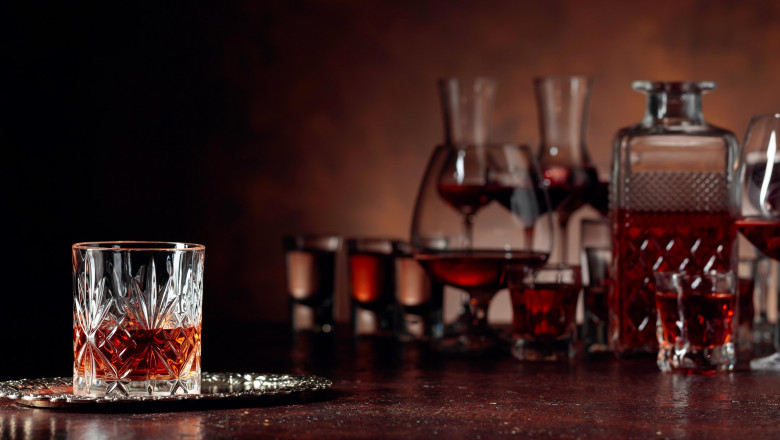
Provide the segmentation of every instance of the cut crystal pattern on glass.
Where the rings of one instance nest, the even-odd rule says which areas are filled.
[[[126,396],[136,394],[156,395],[199,392],[203,261],[203,247],[184,249],[128,249],[87,245],[74,245],[73,253],[74,275],[74,394],[100,394]]]
[[[609,298],[610,321],[610,346],[621,358],[657,354],[656,319],[653,273],[657,271],[682,270],[693,271],[731,268],[735,235],[732,214],[736,205],[730,188],[734,181],[734,159],[736,155],[736,141],[729,131],[710,125],[704,120],[701,109],[701,92],[714,88],[714,82],[635,82],[634,88],[647,94],[646,116],[639,124],[619,130],[615,141],[610,196],[613,225],[613,251],[612,270],[615,282]]]

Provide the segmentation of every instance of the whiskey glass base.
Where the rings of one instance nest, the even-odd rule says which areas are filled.
[[[722,371],[732,371],[736,363],[736,351],[733,343],[729,342],[720,346],[712,347],[695,347],[691,346],[675,347],[670,344],[661,344],[658,354],[657,363],[660,370],[666,372],[672,372],[677,371],[691,373],[702,373],[706,374]]]
[[[111,380],[99,377],[91,378],[75,374],[73,380],[73,394],[79,396],[104,397],[112,396],[119,397],[148,396],[164,396],[180,394],[200,394],[201,389],[200,382],[200,371],[179,379],[155,379],[134,381],[130,380]]]

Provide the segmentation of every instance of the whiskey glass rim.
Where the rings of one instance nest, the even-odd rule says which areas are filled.
[[[80,242],[72,245],[72,250],[101,251],[171,251],[184,252],[201,251],[205,250],[205,245],[193,243],[181,242],[134,241],[96,241],[94,242]]]
[[[737,276],[736,271],[732,270],[724,270],[713,269],[704,271],[694,271],[678,270],[658,271],[654,272],[654,277],[657,284],[673,284],[680,282],[691,284],[695,283],[695,280],[706,280],[710,282],[726,281],[730,287],[729,293],[735,293]]]
[[[639,92],[650,93],[656,93],[660,92],[671,93],[705,93],[713,90],[717,88],[717,83],[713,81],[659,81],[639,80],[632,82],[632,89]]]
[[[309,249],[314,250],[334,252],[338,251],[341,247],[343,239],[340,235],[334,234],[301,233],[303,234],[291,234],[283,236],[283,243],[285,250],[289,251],[294,250],[300,250]]]
[[[780,120],[780,112],[776,112],[778,113],[773,113],[757,114],[752,116],[751,119],[751,124],[755,121],[761,120],[770,119]]]
[[[502,142],[490,141],[483,143],[467,143],[462,142],[448,143],[441,143],[436,146],[435,152],[437,152],[441,149],[446,149],[451,148],[456,150],[465,149],[473,149],[482,148],[492,150],[503,148],[516,148],[530,154],[535,157],[535,156],[529,143],[515,142]]]
[[[354,237],[346,237],[345,242],[347,247],[348,253],[352,253],[369,252],[390,255],[403,252],[409,249],[408,243],[401,238],[388,236],[356,236]]]
[[[556,74],[554,75],[546,75],[534,76],[533,79],[534,84],[538,84],[548,82],[552,82],[579,81],[587,82],[590,85],[593,81],[593,77],[589,75],[582,74],[568,75],[560,75]]]
[[[478,74],[476,75],[463,75],[443,76],[437,79],[437,83],[441,86],[445,86],[452,83],[463,84],[473,84],[478,83],[488,85],[492,87],[497,87],[498,82],[493,76]]]

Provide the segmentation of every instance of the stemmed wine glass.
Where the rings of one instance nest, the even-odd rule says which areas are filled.
[[[741,234],[763,254],[776,261],[780,261],[780,150],[780,113],[765,115],[759,115],[752,118],[742,147],[739,168],[740,185],[736,186],[738,202],[741,208],[740,216],[735,223]],[[765,359],[761,359],[752,362],[752,368],[780,370],[780,353]]]
[[[589,202],[603,213],[606,209],[606,185],[599,182],[598,174],[588,154],[585,142],[585,135],[587,120],[587,108],[592,80],[586,76],[550,76],[534,78],[534,88],[538,111],[540,134],[539,160],[552,206],[557,211],[561,237],[559,241],[560,258],[563,263],[568,263],[568,222],[571,214],[583,205]]]
[[[552,223],[548,197],[541,183],[541,172],[528,146],[492,144],[460,144],[438,146],[430,160],[417,197],[411,229],[411,243],[414,257],[432,277],[443,283],[463,289],[469,294],[470,319],[461,329],[451,328],[451,333],[434,342],[441,351],[484,352],[496,347],[497,339],[487,323],[487,309],[494,294],[506,285],[506,267],[511,264],[535,268],[545,263],[552,247]],[[469,228],[463,228],[463,213],[470,215]],[[462,168],[463,160],[481,165]]]

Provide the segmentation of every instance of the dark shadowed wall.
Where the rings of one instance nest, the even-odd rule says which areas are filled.
[[[45,328],[69,328],[71,301],[69,246],[75,241],[132,239],[193,241],[207,244],[205,320],[279,321],[286,319],[281,235],[298,231],[407,237],[415,190],[432,147],[443,138],[435,82],[440,76],[488,74],[500,81],[493,138],[535,144],[538,138],[531,82],[534,75],[585,73],[595,78],[587,142],[597,164],[606,171],[613,132],[642,118],[644,98],[630,89],[632,79],[717,80],[720,88],[704,101],[705,118],[734,130],[741,139],[751,114],[780,110],[780,2],[682,1],[647,2],[597,1],[478,1],[389,2],[367,1],[221,2],[211,6],[173,5],[77,7],[68,4],[1,6],[3,80],[0,91],[5,237],[3,255],[4,307],[0,307],[2,328],[17,329],[36,321]]]

